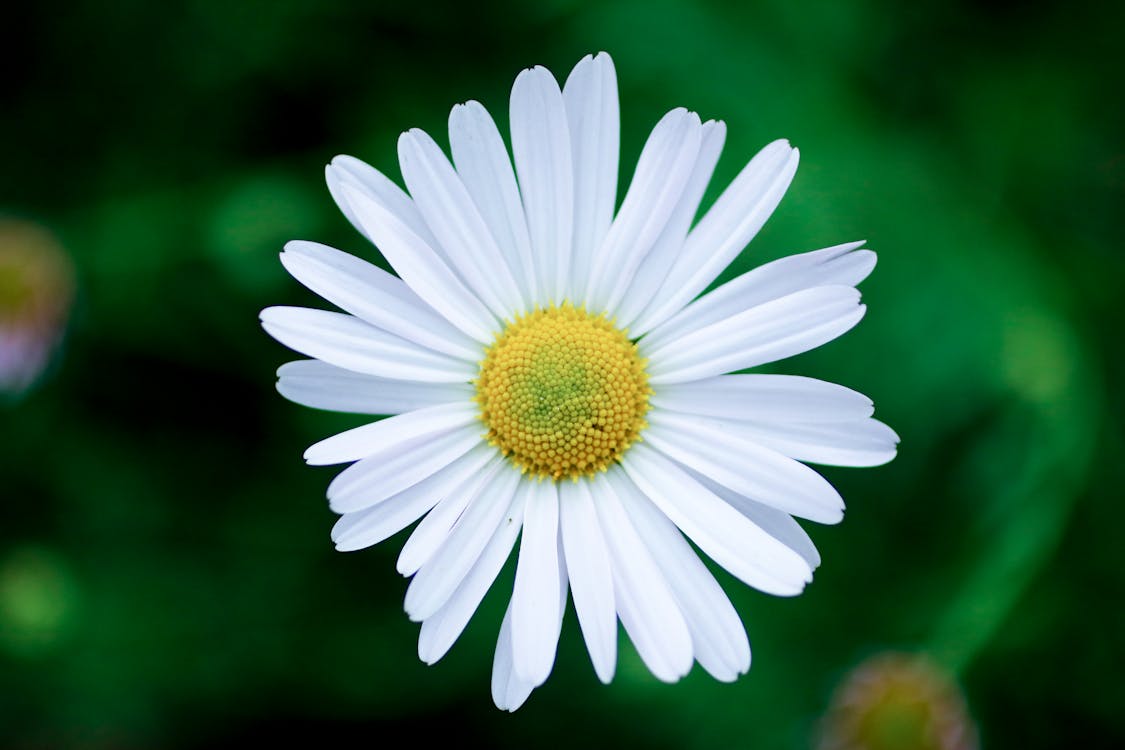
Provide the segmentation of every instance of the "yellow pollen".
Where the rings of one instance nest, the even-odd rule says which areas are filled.
[[[488,429],[488,440],[524,472],[551,479],[574,478],[604,471],[624,453],[644,429],[650,391],[645,365],[633,343],[603,315],[594,316],[568,304],[527,313],[505,327],[487,351],[475,386],[482,420]]]

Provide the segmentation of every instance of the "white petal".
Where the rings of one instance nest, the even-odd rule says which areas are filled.
[[[301,283],[333,304],[378,328],[439,352],[473,362],[479,361],[483,354],[481,346],[442,318],[400,279],[365,261],[327,246],[305,241],[293,241],[286,244],[281,260],[286,269]]]
[[[621,502],[638,533],[652,549],[660,550],[655,558],[679,605],[690,631],[696,657],[704,668],[717,679],[730,682],[749,669],[751,656],[749,642],[743,625],[733,606],[715,579],[671,521],[661,512],[625,477],[617,486]]]
[[[803,254],[786,257],[758,267],[721,286],[692,303],[648,334],[645,339],[654,347],[743,312],[753,307],[804,289],[832,285],[855,286],[871,273],[877,258],[871,250],[857,250],[863,242],[854,242]]]
[[[483,444],[428,478],[368,509],[343,515],[334,526],[331,535],[338,551],[351,551],[367,547],[382,541],[410,525],[445,496],[468,481],[496,451]]]
[[[599,523],[593,498],[587,480],[564,482],[559,485],[560,533],[568,569],[574,605],[590,657],[599,679],[608,684],[612,679],[615,671],[617,654],[617,621],[613,585],[613,574],[608,550]]]
[[[854,327],[864,315],[865,307],[859,303],[859,292],[850,286],[828,286],[804,290],[766,303],[666,343],[650,348],[642,338],[639,348],[641,355],[649,359],[650,382],[654,385],[689,381],[768,363],[804,352],[827,343]]]
[[[469,383],[435,383],[386,379],[354,372],[317,360],[297,360],[279,367],[277,389],[285,398],[308,407],[351,413],[381,415],[396,414],[445,403],[472,401],[474,390]]]
[[[510,603],[499,634],[492,678],[492,695],[497,706],[503,710],[514,711],[525,701],[535,685],[524,681],[515,673],[511,638],[512,634],[511,625],[512,607]],[[559,557],[558,596],[559,600],[558,615],[552,630],[554,640],[557,641],[561,631],[563,613],[565,609],[568,582],[567,567],[560,547],[557,552]]]
[[[432,245],[433,238],[420,213],[408,195],[391,180],[374,168],[362,161],[351,156],[341,155],[335,157],[326,168],[326,181],[330,192],[338,206],[357,230],[375,244],[380,244],[366,230],[343,193],[342,186],[347,183],[369,194],[371,198],[385,207],[413,232]]]
[[[868,418],[852,421],[840,421],[828,423],[788,423],[747,421],[710,418],[715,429],[727,434],[742,437],[797,460],[827,465],[857,467],[871,467],[885,464],[895,457],[899,438],[893,430],[878,420]]]
[[[486,486],[503,467],[504,459],[493,446],[482,446],[486,458],[475,474],[469,475],[461,485],[451,488],[416,527],[403,546],[395,567],[402,576],[412,576],[441,549],[471,500]]]
[[[768,534],[802,556],[814,571],[822,561],[820,555],[808,534],[793,517],[786,513],[733,492],[720,484],[697,472],[687,469],[688,473],[708,489],[748,518]]]
[[[871,400],[862,394],[839,385],[807,377],[769,374],[739,374],[718,376],[690,382],[663,385],[656,389],[650,400],[653,407],[690,414],[742,420],[787,423],[816,423],[860,420],[870,416],[874,410]]]
[[[651,301],[662,284],[681,250],[692,221],[695,217],[704,192],[716,166],[725,138],[726,128],[722,122],[708,121],[702,125],[700,147],[691,174],[680,198],[667,224],[650,252],[638,269],[615,312],[617,325],[623,329],[628,329]]]
[[[525,306],[517,284],[505,258],[461,180],[436,143],[424,131],[414,129],[401,135],[398,144],[399,159],[404,178],[417,205],[438,242],[444,258],[481,301],[485,303],[497,318],[509,319]]]
[[[611,224],[615,208],[619,162],[620,121],[616,74],[611,57],[603,52],[594,57],[587,56],[573,69],[564,86],[563,93],[568,118],[574,164],[574,229],[570,292],[571,299],[580,298],[584,295],[595,249],[600,247]]]
[[[420,660],[428,664],[433,664],[445,655],[461,634],[509,556],[521,527],[525,497],[520,493],[516,493],[505,517],[465,579],[447,603],[433,615],[424,621],[420,630],[418,651]]]
[[[505,516],[518,485],[520,474],[510,466],[502,466],[471,500],[440,549],[416,574],[407,590],[405,604],[406,613],[413,621],[421,621],[431,616],[447,602],[479,557]]]
[[[562,94],[553,76],[543,66],[521,71],[514,84],[510,104],[511,131],[514,160],[528,223],[537,275],[537,301],[557,303],[563,300],[570,273],[574,208],[574,180],[569,129]]]
[[[420,445],[412,444],[401,449],[397,446],[369,455],[341,472],[330,484],[327,491],[330,508],[336,513],[345,513],[368,507],[391,497],[435,473],[483,442],[480,424],[470,424],[433,438]]]
[[[325,465],[349,462],[376,455],[383,455],[385,460],[404,452],[412,452],[424,446],[426,442],[475,423],[479,415],[477,407],[469,402],[439,405],[390,417],[343,432],[310,446],[304,454],[305,461],[313,465]]]
[[[535,298],[536,285],[529,232],[512,164],[502,138],[492,118],[480,103],[472,101],[454,107],[450,115],[449,126],[452,156],[458,173],[505,256],[508,265],[519,284],[526,305]]]
[[[451,323],[478,342],[490,344],[500,325],[488,309],[455,274],[427,241],[385,206],[360,189],[348,183],[341,183],[340,191],[359,221],[390,264],[415,293]]]
[[[752,159],[690,233],[668,276],[646,311],[634,325],[632,331],[634,335],[643,334],[671,316],[703,291],[751,240],[777,206],[796,172],[799,156],[798,151],[790,147],[787,141],[779,140],[767,146]]]
[[[838,523],[842,518],[844,505],[841,497],[829,483],[814,470],[794,460],[745,438],[725,432],[711,418],[690,416],[655,410],[648,414],[650,426],[645,435],[646,442],[669,457],[741,494],[794,515],[823,523]]]
[[[492,699],[499,709],[511,712],[517,710],[527,699],[536,685],[518,678],[514,670],[511,637],[511,606],[509,605],[502,622],[494,657],[491,684]]]
[[[524,479],[527,495],[523,529],[512,599],[512,642],[515,670],[521,679],[540,685],[549,674],[553,665],[558,636],[551,631],[558,616],[558,494],[555,482]]]
[[[665,115],[653,130],[641,154],[628,191],[609,231],[594,257],[585,299],[586,306],[593,311],[615,310],[639,267],[667,225],[691,175],[699,152],[703,129],[697,114],[677,108]]]
[[[768,593],[785,596],[798,594],[811,578],[811,569],[802,557],[770,536],[662,455],[647,442],[633,445],[622,464],[630,479],[690,538],[712,559],[747,584]]]
[[[630,522],[619,499],[615,484],[603,473],[594,479],[592,488],[598,517],[611,555],[616,606],[622,622],[643,661],[658,679],[668,682],[677,681],[689,672],[693,661],[692,639],[683,615],[655,561],[649,547],[650,541],[641,538]]]
[[[282,344],[303,354],[349,370],[391,379],[440,383],[466,382],[475,377],[477,366],[464,360],[455,359],[376,328],[350,315],[328,311],[291,307],[270,307],[260,313],[263,329]]]

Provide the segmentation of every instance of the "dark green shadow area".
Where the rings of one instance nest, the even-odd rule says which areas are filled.
[[[1125,747],[1120,681],[1125,664],[1125,525],[1123,440],[1125,206],[1125,60],[1119,50],[1125,5],[943,2],[761,3],[554,0],[545,3],[227,2],[71,2],[59,7],[25,2],[6,11],[0,214],[35,221],[55,233],[76,264],[77,295],[63,346],[38,384],[0,406],[0,747],[199,748],[260,742],[376,746],[396,734],[471,747],[810,747],[837,683],[864,658],[886,651],[924,652],[958,681],[986,748]],[[851,335],[769,369],[834,380],[868,394],[903,439],[896,461],[874,470],[824,469],[849,503],[843,524],[808,528],[824,559],[814,582],[799,599],[771,598],[719,574],[750,632],[755,664],[736,684],[717,684],[697,668],[679,685],[657,683],[623,637],[616,681],[597,683],[571,610],[552,677],[514,716],[495,711],[488,694],[492,654],[512,575],[507,570],[450,654],[431,668],[416,659],[417,628],[401,611],[406,584],[393,567],[405,533],[356,555],[334,552],[324,491],[334,472],[303,465],[304,447],[364,419],[304,409],[283,400],[273,388],[277,365],[294,358],[259,329],[258,311],[269,304],[322,304],[283,272],[276,255],[287,239],[314,239],[384,263],[337,211],[323,185],[323,166],[338,152],[362,157],[398,180],[395,139],[407,127],[423,127],[442,143],[451,105],[478,98],[505,126],[509,86],[520,68],[543,63],[561,79],[583,54],[611,52],[621,81],[623,188],[652,124],[677,105],[726,122],[729,134],[706,205],[765,143],[785,136],[801,149],[801,170],[776,213],[723,279],[778,256],[865,238],[880,262],[862,288],[868,316]]]

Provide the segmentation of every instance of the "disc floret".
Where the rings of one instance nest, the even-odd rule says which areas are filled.
[[[596,474],[610,467],[640,436],[649,406],[650,389],[644,361],[639,355],[635,344],[604,315],[589,314],[585,309],[566,304],[533,311],[507,325],[486,352],[476,384],[478,402],[489,442],[497,446],[522,472],[556,480]]]

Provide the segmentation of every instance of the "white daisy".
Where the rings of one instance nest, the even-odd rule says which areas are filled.
[[[311,465],[353,463],[327,488],[330,507],[342,515],[331,534],[340,551],[370,547],[421,519],[402,549],[397,570],[410,577],[405,610],[420,625],[419,656],[429,664],[441,658],[458,638],[520,538],[514,588],[496,648],[491,694],[499,708],[515,710],[552,670],[568,589],[598,678],[608,683],[616,670],[618,618],[655,677],[675,682],[697,662],[718,680],[731,681],[750,667],[750,643],[737,613],[688,540],[743,582],[768,593],[795,596],[809,581],[820,556],[793,516],[828,524],[842,519],[843,499],[807,462],[852,466],[880,465],[895,456],[897,436],[872,416],[872,401],[842,386],[796,376],[732,373],[821,346],[853,327],[865,313],[856,286],[874,267],[875,255],[854,242],[771,262],[699,297],[764,224],[794,176],[799,153],[782,139],[762,149],[694,226],[693,220],[723,144],[726,126],[677,108],[662,118],[650,135],[616,216],[619,128],[616,80],[612,60],[605,53],[581,60],[562,89],[543,67],[524,70],[511,95],[511,155],[488,112],[477,101],[453,107],[449,123],[452,163],[428,134],[412,129],[399,139],[399,161],[409,195],[371,166],[341,155],[327,167],[328,187],[345,216],[383,253],[398,277],[347,254],[310,242],[289,242],[281,260],[296,279],[345,312],[279,307],[263,310],[262,325],[276,340],[312,358],[283,365],[277,387],[288,399],[316,408],[391,416],[315,443],[304,456]]]

